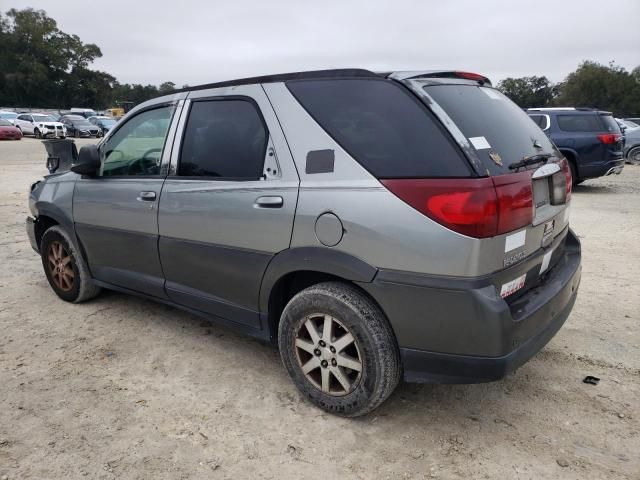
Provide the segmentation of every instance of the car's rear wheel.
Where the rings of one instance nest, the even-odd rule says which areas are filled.
[[[312,286],[296,294],[284,309],[279,330],[279,344],[282,360],[293,382],[310,401],[325,411],[343,416],[354,417],[366,414],[381,404],[394,390],[401,378],[401,364],[396,340],[385,315],[373,301],[353,286],[337,282],[328,282]]]
[[[81,256],[74,246],[65,230],[59,226],[53,226],[44,233],[41,241],[40,248],[43,266],[48,280],[51,287],[60,298],[68,302],[79,303],[94,297],[101,291],[93,282],[86,264]]]
[[[640,164],[640,145],[632,148],[628,151],[627,156],[627,161],[633,164]]]

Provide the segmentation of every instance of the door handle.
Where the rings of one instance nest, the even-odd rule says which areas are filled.
[[[137,198],[138,201],[155,201],[156,197],[156,193],[153,191],[142,191]]]
[[[255,199],[254,207],[259,208],[281,208],[283,205],[283,198],[280,196],[262,196]]]

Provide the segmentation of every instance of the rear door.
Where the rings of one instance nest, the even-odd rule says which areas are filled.
[[[268,99],[260,85],[251,85],[192,92],[188,98],[172,157],[172,168],[162,190],[159,215],[159,248],[168,296],[176,302],[258,330],[261,326],[258,312],[259,288],[266,266],[275,254],[289,247],[297,199],[299,179],[283,134]]]
[[[32,115],[22,114],[17,117],[16,122],[16,126],[19,126],[24,134],[34,134],[34,129]]]

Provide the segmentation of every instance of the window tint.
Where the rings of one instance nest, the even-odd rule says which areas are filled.
[[[344,79],[340,80],[313,80],[288,82],[287,86],[296,98],[333,139],[366,169],[378,178],[465,177],[470,175],[470,169],[461,152],[430,112],[415,98],[401,87],[387,80]]]
[[[543,115],[529,115],[532,120],[543,130],[546,126],[546,117]]]
[[[603,126],[600,121],[599,116],[595,114],[588,114],[578,115],[565,114],[561,115],[558,115],[557,119],[559,128],[564,131],[577,132],[599,132],[603,130]]]
[[[174,106],[167,106],[143,112],[131,118],[116,131],[100,149],[103,156],[102,176],[124,175],[158,175],[160,171],[160,163],[167,133],[174,110]]]
[[[495,89],[473,85],[452,84],[425,86],[424,90],[440,105],[476,149],[478,155],[486,170],[493,174],[510,173],[508,166],[521,160],[526,156],[544,153],[555,154],[556,149],[545,134],[530,120],[525,112],[512,101]]]
[[[614,118],[610,115],[599,115],[600,119],[604,126],[605,131],[613,133],[621,133],[620,127]]]
[[[237,179],[257,179],[262,175],[268,135],[256,106],[249,100],[227,100],[195,101],[191,108],[184,135],[178,172],[182,176],[200,176]]]

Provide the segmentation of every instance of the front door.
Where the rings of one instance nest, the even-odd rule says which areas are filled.
[[[190,94],[179,130],[180,148],[174,148],[171,173],[166,179],[161,196],[159,218],[159,249],[169,297],[176,302],[219,317],[257,329],[261,328],[258,311],[260,283],[266,268],[273,255],[289,247],[297,198],[299,180],[282,132],[264,91],[259,85],[198,91]]]
[[[165,148],[171,123],[177,106],[167,104],[144,110],[130,118],[108,137],[99,148],[102,164],[100,175],[92,178],[82,178],[77,181],[73,199],[73,210],[76,233],[86,253],[89,266],[94,278],[111,284],[158,297],[165,298],[163,277],[158,254],[158,203],[167,168],[161,168],[164,157],[168,163],[170,148]]]

